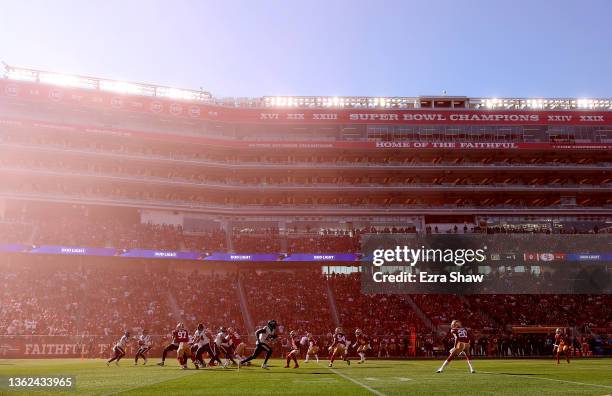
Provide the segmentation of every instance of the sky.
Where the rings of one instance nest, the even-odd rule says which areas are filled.
[[[12,65],[68,73],[210,91],[217,97],[259,97],[268,95],[375,96],[408,96],[449,94],[477,97],[612,97],[612,0],[535,0],[489,1],[471,0],[400,1],[268,0],[220,1],[94,0],[63,1],[0,0],[0,60]]]

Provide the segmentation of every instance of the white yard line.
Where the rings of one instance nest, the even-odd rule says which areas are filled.
[[[378,396],[386,396],[385,394],[381,392],[376,390],[369,386],[350,377],[332,368],[327,367],[329,370],[335,374],[361,387]]]
[[[136,386],[124,389],[118,390],[114,392],[103,394],[103,396],[112,396],[131,391],[141,388],[146,387],[153,385],[157,385],[165,382],[189,376],[194,374],[198,372],[194,370],[193,371],[195,372],[186,373],[183,375],[184,372],[179,375],[169,378],[155,382],[143,384]]]
[[[530,379],[534,379],[551,381],[578,385],[598,387],[609,389],[612,389],[612,386],[597,384],[587,383],[575,381],[564,380],[549,378],[541,377],[537,377],[525,375],[515,375],[517,376]],[[476,371],[483,373],[488,374],[507,375],[505,374],[492,372],[482,371]]]

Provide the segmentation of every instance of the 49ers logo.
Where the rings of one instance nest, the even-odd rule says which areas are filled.
[[[111,105],[116,108],[119,108],[123,106],[123,101],[122,99],[117,97],[113,97],[111,100]]]
[[[49,91],[49,98],[54,101],[59,101],[61,100],[63,95],[62,91],[53,89]]]
[[[8,84],[5,89],[5,93],[9,96],[17,96],[19,92],[19,88],[14,84]]]
[[[189,115],[193,117],[199,117],[201,113],[200,108],[196,106],[191,106],[189,109]]]
[[[161,112],[163,109],[163,105],[161,102],[155,101],[156,102],[152,102],[150,106],[151,111],[157,113]]]
[[[182,112],[182,107],[181,105],[176,103],[172,103],[170,106],[170,113],[174,115],[180,115]]]

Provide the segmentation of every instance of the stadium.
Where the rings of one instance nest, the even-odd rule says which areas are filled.
[[[75,375],[80,394],[181,394],[181,385],[209,384],[230,393],[270,394],[290,387],[294,394],[377,394],[487,392],[494,380],[496,394],[537,394],[609,394],[612,321],[609,268],[612,251],[612,99],[551,98],[480,98],[457,96],[380,97],[218,97],[206,92],[6,66],[0,87],[0,375]],[[487,261],[462,267],[469,274],[481,274],[494,282],[490,288],[457,294],[442,290],[393,293],[390,288],[363,292],[365,241],[375,238],[426,241],[430,238],[488,244]],[[254,332],[273,319],[278,322],[269,371],[259,370],[261,355],[250,368],[217,363],[197,372],[191,361],[184,372],[170,350],[164,367],[156,366],[180,321],[191,335],[200,322],[215,335],[220,327],[231,329],[247,347],[242,357],[250,355],[258,341]],[[467,368],[460,357],[441,375],[435,372],[452,347],[451,320],[460,320],[470,332],[469,351],[477,371],[466,384]],[[145,329],[151,338],[147,367],[134,366],[133,359],[142,344],[129,341],[119,368],[104,365],[127,330],[135,341]],[[341,327],[349,340],[346,356],[328,367],[328,347],[335,344],[335,329]],[[569,364],[555,365],[555,329],[563,329]],[[285,356],[297,348],[299,370],[284,370]],[[356,328],[369,337],[363,358],[357,350]],[[566,286],[564,275],[575,282],[587,270],[587,281]],[[320,350],[316,360],[306,351],[314,346]],[[397,263],[388,273],[407,269]],[[511,292],[526,283],[525,292]],[[295,346],[291,331],[301,340]]]

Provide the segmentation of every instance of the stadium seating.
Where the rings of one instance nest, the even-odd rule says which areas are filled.
[[[178,321],[183,320],[190,329],[201,321],[214,330],[221,326],[232,326],[248,337],[248,326],[244,319],[250,315],[254,326],[262,324],[272,317],[279,321],[283,334],[295,329],[299,334],[310,332],[317,334],[323,347],[326,343],[328,335],[339,324],[350,336],[356,327],[372,337],[373,356],[407,356],[411,347],[415,346],[417,355],[441,353],[449,341],[444,330],[452,318],[460,318],[473,330],[473,353],[481,355],[523,356],[549,353],[547,335],[523,335],[510,332],[511,325],[567,326],[580,330],[586,343],[593,339],[591,328],[605,329],[612,327],[609,297],[590,295],[475,295],[460,297],[451,295],[371,295],[361,294],[359,275],[325,275],[318,269],[284,270],[280,271],[267,269],[232,271],[197,270],[187,265],[170,266],[137,260],[131,263],[89,259],[15,256],[0,263],[0,336],[17,335],[77,335],[114,336],[127,329],[137,332],[146,327],[156,337],[159,347]],[[240,302],[237,277],[241,278],[247,312]],[[411,299],[434,327],[429,327],[409,303]]]

